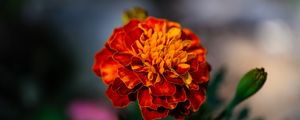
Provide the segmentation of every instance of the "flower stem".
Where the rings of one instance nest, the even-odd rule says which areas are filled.
[[[231,104],[228,104],[226,108],[214,119],[217,120],[221,120],[225,118],[227,120],[229,120],[231,117],[234,107],[239,103],[237,98],[235,98],[229,103]]]

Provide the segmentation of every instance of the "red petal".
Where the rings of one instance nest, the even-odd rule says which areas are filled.
[[[147,76],[147,73],[137,73],[138,76],[141,80],[145,87],[146,85],[147,87],[153,84],[152,83],[146,76]]]
[[[116,62],[110,57],[104,61],[100,66],[102,79],[103,79],[104,83],[109,84],[110,84],[114,81],[118,74],[117,75],[118,67],[121,67],[119,66],[121,65]]]
[[[201,89],[197,91],[191,90],[189,94],[189,100],[191,104],[190,109],[194,112],[196,112],[199,108],[204,102],[206,97],[203,91]]]
[[[112,90],[116,92],[121,95],[128,95],[128,94],[136,92],[138,89],[142,87],[142,84],[140,84],[136,86],[132,89],[128,89],[127,87],[120,78],[116,78],[112,85]]]
[[[138,24],[141,23],[137,20],[132,20],[127,24],[123,26],[125,27],[122,27],[115,29],[112,36],[110,37],[108,43],[107,41],[107,46],[109,46],[109,48],[113,49],[119,52],[121,52],[131,50],[131,46],[134,42],[134,41],[138,40],[142,33],[142,30],[138,28]]]
[[[164,118],[168,116],[169,110],[164,109],[162,110],[153,110],[149,108],[145,107],[141,107],[142,117],[143,115],[144,120],[148,120],[159,119]]]
[[[136,57],[132,57],[131,67],[133,71],[138,72],[148,72],[148,68],[144,66],[144,64],[141,59],[140,61],[140,58]]]
[[[127,48],[131,48],[131,46],[137,39],[138,41],[142,33],[142,31],[139,27],[138,29],[138,23],[139,25],[140,21],[134,19],[132,20],[127,24],[123,26],[125,34],[126,32],[126,38],[127,36],[125,43],[127,47]]]
[[[198,47],[200,46],[193,48],[194,49],[189,49],[188,52],[191,53],[195,54],[197,56],[196,60],[198,61],[196,62],[205,62],[205,58],[206,50],[202,47]]]
[[[165,71],[164,75],[165,75],[166,80],[171,83],[179,85],[184,85],[184,82],[183,81],[176,72],[168,71],[169,70]]]
[[[198,63],[197,59],[193,59],[187,62],[190,64],[190,70],[189,71],[193,72],[198,71],[198,65],[199,61]]]
[[[100,52],[96,53],[95,58],[95,62],[93,66],[93,70],[96,75],[101,76],[101,71],[100,66],[107,58],[108,60],[108,57],[112,55],[112,52],[107,49],[108,48],[103,48]]]
[[[109,39],[107,43],[109,47],[110,48],[115,50],[119,52],[126,51],[128,51],[128,49],[126,45],[125,44],[126,38],[125,40],[126,34],[123,30],[123,28],[118,28],[114,30],[113,34]]]
[[[145,24],[151,28],[154,28],[157,23],[159,26],[163,26],[163,24],[167,21],[164,19],[160,19],[153,17],[149,17],[145,20]]]
[[[191,72],[192,77],[194,82],[198,84],[205,82],[207,82],[209,79],[209,68],[208,63],[199,63],[198,66],[198,70],[194,72]]]
[[[126,66],[131,63],[131,61],[132,55],[128,53],[116,52],[118,53],[113,54],[113,59],[117,61],[121,64],[125,66]]]
[[[138,92],[138,101],[140,106],[143,107],[148,107],[155,110],[159,107],[158,106],[154,104],[153,104],[152,100],[153,102],[153,98],[150,93],[149,89],[145,87],[145,88],[140,89]]]
[[[166,75],[166,79],[169,83],[170,82],[174,84],[180,85],[184,85],[184,84],[183,80],[179,77],[175,78],[171,78],[167,76]]]
[[[184,117],[186,116],[178,114],[173,114],[173,115],[176,119],[177,120],[184,120]]]
[[[110,85],[107,90],[106,93],[106,94],[110,99],[114,106],[119,107],[126,107],[129,103],[130,101],[128,96],[127,95],[121,96],[123,95],[120,95],[114,91],[112,89],[111,85]]]
[[[122,84],[118,90],[117,93],[119,93],[121,95],[128,95],[128,94],[136,92],[138,89],[142,87],[142,84],[139,84],[132,89],[128,89],[125,85],[126,84]]]
[[[137,75],[132,71],[123,67],[120,67],[118,70],[118,74],[120,78],[125,84],[129,89],[133,89],[134,87],[140,83],[141,83],[141,81]]]
[[[175,27],[179,28],[181,27],[180,24],[176,23],[177,22],[168,21],[164,19],[160,19],[153,17],[148,17],[145,21],[144,23],[146,23],[142,25],[144,29],[145,28],[147,30],[150,28],[155,28],[156,23],[158,26],[164,26],[162,25],[166,24],[166,27],[169,28]]]
[[[137,65],[143,65],[144,64],[140,58],[136,57],[132,57],[132,64],[131,62],[132,66]]]
[[[158,96],[154,96],[153,99],[153,103],[159,106],[161,106],[167,109],[174,109],[177,105],[177,103],[176,103],[172,102],[174,103],[169,103],[167,100],[167,98],[163,96],[159,97]]]
[[[117,77],[111,85],[112,89],[112,90],[116,92],[120,87],[123,83],[124,84],[120,79],[120,78]]]
[[[185,116],[189,116],[191,113],[192,112],[188,109],[190,106],[190,102],[188,101],[184,101],[186,102],[182,102],[178,103],[177,107],[175,109],[171,110],[170,110],[169,114],[173,116],[178,120],[183,120]]]
[[[196,36],[198,35],[196,35],[190,30],[185,28],[183,29],[182,30],[183,34],[182,35],[183,38],[181,39],[186,40],[192,40],[191,47],[192,48],[198,46],[200,43],[200,39]]]
[[[167,97],[168,102],[172,103],[173,102],[177,102],[175,103],[182,102],[183,102],[187,100],[187,97],[185,91],[183,87],[177,87],[176,90],[176,92],[174,96],[171,96]]]
[[[162,80],[149,88],[151,88],[152,95],[159,96],[172,96],[174,95],[176,91],[176,87],[175,85],[164,80]]]
[[[199,85],[193,82],[192,82],[188,85],[190,90],[199,90]]]

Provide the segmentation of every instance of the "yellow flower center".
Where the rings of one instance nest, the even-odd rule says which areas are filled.
[[[167,29],[166,24],[161,25],[160,27],[157,23],[153,29],[147,29],[143,28],[141,24],[139,24],[139,28],[143,30],[141,37],[140,35],[140,40],[136,40],[136,44],[139,50],[134,54],[143,60],[144,66],[148,68],[148,74],[147,76],[150,81],[155,80],[155,83],[160,81],[162,76],[164,77],[163,73],[166,71],[174,72],[173,78],[178,77],[184,78],[183,79],[186,84],[190,84],[192,80],[189,72],[182,76],[177,73],[174,68],[177,67],[184,68],[188,68],[191,66],[185,63],[190,59],[196,56],[194,53],[189,53],[185,50],[191,45],[191,40],[181,40],[181,28],[174,27]]]

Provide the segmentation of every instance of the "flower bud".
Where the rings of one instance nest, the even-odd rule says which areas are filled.
[[[240,81],[237,87],[236,93],[235,97],[237,104],[248,98],[257,92],[264,84],[267,78],[267,74],[264,70],[264,68],[256,68],[246,73]]]
[[[142,8],[138,7],[134,7],[134,8],[124,11],[122,18],[123,25],[124,24],[128,23],[131,19],[145,20],[147,17],[148,16],[147,11]]]
[[[264,68],[255,68],[257,69],[253,69],[246,73],[241,79],[237,87],[235,96],[234,96],[233,100],[229,103],[225,109],[220,115],[216,117],[216,120],[220,120],[224,118],[229,119],[231,116],[233,110],[237,105],[243,101],[256,93],[264,84],[267,78],[267,74],[264,70]]]

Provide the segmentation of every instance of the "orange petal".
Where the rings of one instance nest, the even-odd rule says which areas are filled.
[[[155,110],[159,107],[158,106],[154,104],[153,104],[152,100],[153,102],[153,98],[151,94],[150,93],[149,89],[145,87],[141,89],[138,91],[138,101],[140,106],[143,107],[148,107]]]
[[[177,67],[176,72],[180,74],[184,74],[190,69],[190,65],[188,64],[178,64]]]
[[[190,109],[194,112],[198,111],[198,110],[200,107],[204,102],[206,97],[203,91],[201,89],[197,91],[191,90],[189,94],[189,100],[191,104]]]
[[[137,85],[140,83],[141,83],[141,81],[137,75],[132,71],[126,68],[122,67],[121,66],[118,70],[118,72],[117,72],[120,78],[124,83],[127,87],[127,88],[132,89]]]
[[[170,83],[165,80],[161,80],[161,81],[150,87],[152,94],[152,95],[159,96],[173,96],[176,92],[176,86],[174,84]]]
[[[147,72],[149,68],[141,65],[134,65],[136,66],[131,66],[132,70],[136,72]]]
[[[176,71],[174,71],[166,70],[164,74],[164,75],[169,77],[172,78],[176,78],[180,76]]]
[[[96,75],[101,76],[101,71],[100,66],[107,58],[108,60],[108,57],[112,55],[112,52],[107,49],[108,48],[103,48],[100,52],[96,53],[95,58],[95,62],[93,66],[93,70]]]
[[[158,97],[159,96],[154,96],[153,99],[153,103],[159,106],[161,106],[167,109],[174,109],[177,105],[177,103],[173,103],[175,102],[171,103],[170,104],[167,100],[167,97],[162,96]]]
[[[115,107],[125,107],[129,104],[130,100],[128,96],[126,95],[124,96],[120,95],[114,91],[112,90],[112,86],[110,85],[107,90],[106,93],[107,97],[108,96]]]
[[[145,107],[141,107],[142,117],[143,115],[144,120],[148,120],[159,119],[164,118],[168,116],[169,110],[164,109],[158,110],[153,110],[149,108]]]
[[[118,67],[120,67],[120,64],[119,64],[110,57],[104,61],[100,66],[101,72],[100,70],[102,78],[104,82],[105,83],[109,85],[110,84],[114,81],[118,74],[117,75]]]
[[[185,91],[183,87],[177,87],[176,89],[176,93],[172,96],[168,96],[167,99],[167,101],[171,103],[174,102],[178,103],[179,102],[183,102],[187,100],[187,97]]]
[[[131,61],[132,55],[128,53],[116,52],[118,53],[114,53],[112,57],[113,57],[113,59],[117,61],[121,64],[125,66],[126,66],[131,63]]]

